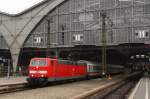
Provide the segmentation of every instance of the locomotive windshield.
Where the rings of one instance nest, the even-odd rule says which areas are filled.
[[[31,62],[31,66],[47,66],[47,60],[32,60]]]

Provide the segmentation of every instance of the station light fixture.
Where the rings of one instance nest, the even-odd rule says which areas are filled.
[[[136,58],[140,58],[140,55],[136,55]]]
[[[149,56],[144,56],[147,58],[149,58]]]
[[[2,57],[0,57],[0,60],[2,60]]]
[[[141,55],[140,54],[141,58],[145,58],[145,55]]]
[[[134,59],[134,56],[131,56],[130,59]]]

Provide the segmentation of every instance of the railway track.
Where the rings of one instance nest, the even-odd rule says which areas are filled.
[[[120,85],[115,87],[116,88],[111,88],[113,89],[109,91],[111,92],[109,92],[103,96],[99,95],[101,96],[97,96],[98,99],[127,99],[128,95],[131,90],[135,85],[137,82],[135,81],[131,81],[129,82],[125,82],[121,84]]]
[[[127,80],[115,88],[103,97],[102,98],[98,97],[100,98],[98,99],[128,99],[128,97],[130,93],[135,86],[138,82],[139,80],[142,76],[141,74],[137,75],[136,75],[127,79]]]
[[[31,88],[27,87],[26,83],[20,83],[18,84],[11,84],[0,86],[0,94],[10,93],[13,92],[21,91],[26,90]]]
[[[73,99],[127,99],[128,95],[131,90],[136,84],[141,77],[142,75],[142,73],[137,73],[139,74],[135,74],[125,78],[124,80],[120,81],[116,82],[118,83],[113,83],[113,81],[110,85],[106,85],[106,86],[95,89],[92,91],[88,92],[84,94],[82,94],[72,98]]]
[[[135,84],[136,82],[129,83],[131,82],[131,78],[132,79],[135,81],[136,81],[141,77],[139,76],[139,77],[136,75],[141,75],[139,72],[139,74],[135,74],[130,76],[131,77],[126,77],[125,80],[121,79],[115,80],[117,81],[112,81],[108,83],[107,83],[104,85],[99,86],[99,88],[97,88],[95,87],[94,91],[92,90],[88,90],[90,91],[86,93],[78,96],[73,97],[70,99],[121,99],[121,98],[115,98],[117,97],[122,97],[120,96],[118,95],[127,96],[126,95],[127,93],[126,92],[129,92],[130,87],[131,89]],[[26,83],[21,83],[23,84],[14,84],[2,86],[0,86],[0,94],[2,94],[22,91],[34,89],[29,87],[28,86],[27,88]],[[48,86],[54,86],[59,84],[55,83],[57,84],[54,83],[55,84],[51,84]],[[109,98],[107,97],[112,97],[113,96],[114,98]],[[121,91],[117,92],[117,90],[121,90]],[[122,91],[123,90],[124,93],[121,93]],[[129,89],[128,89],[125,88],[129,87]],[[122,99],[125,99],[123,97]],[[115,92],[117,93],[112,93]],[[119,95],[117,94],[119,93]]]
[[[115,91],[111,93],[104,97],[104,99],[127,99],[128,97],[128,95],[129,93],[136,83],[137,82],[129,82],[127,83],[126,83],[118,88],[116,89],[115,90]]]

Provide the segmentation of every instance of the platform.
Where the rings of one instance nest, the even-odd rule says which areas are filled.
[[[62,83],[58,84],[53,84],[46,87],[40,88],[24,91],[22,91],[14,93],[10,93],[9,95],[0,95],[0,99],[26,99],[28,96],[28,99],[79,99],[78,97],[83,94],[93,90],[97,90],[97,88],[105,86],[114,82],[115,84],[115,82],[121,80],[119,79],[123,77],[124,76],[119,75],[114,77],[111,80],[105,79],[100,78],[87,80],[80,81],[76,81],[60,84]]]
[[[144,77],[140,79],[136,86],[133,90],[128,99],[150,99],[150,77],[148,76],[144,76]]]
[[[0,78],[0,87],[2,87],[8,85],[18,84],[27,83],[26,80],[27,77],[23,76],[25,77],[12,77],[6,78],[8,77],[4,78]]]

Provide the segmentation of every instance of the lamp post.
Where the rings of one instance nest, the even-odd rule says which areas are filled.
[[[49,51],[50,45],[50,23],[52,22],[52,18],[46,20],[47,22],[47,46],[46,57],[50,57]]]
[[[106,17],[106,12],[104,11],[103,10],[100,14],[102,18],[102,38],[101,36],[102,44],[102,75],[105,75],[107,71],[107,63],[106,58],[107,60],[106,53],[106,22],[105,24],[106,19],[107,15]]]
[[[47,48],[46,57],[50,57],[49,49],[52,47],[49,45],[54,45],[55,47],[59,44],[55,43],[51,43],[50,40],[50,31],[51,29],[50,24],[53,23],[53,19],[51,18],[50,18],[46,20],[47,22]],[[58,57],[58,49],[56,47],[55,53],[55,57]]]

